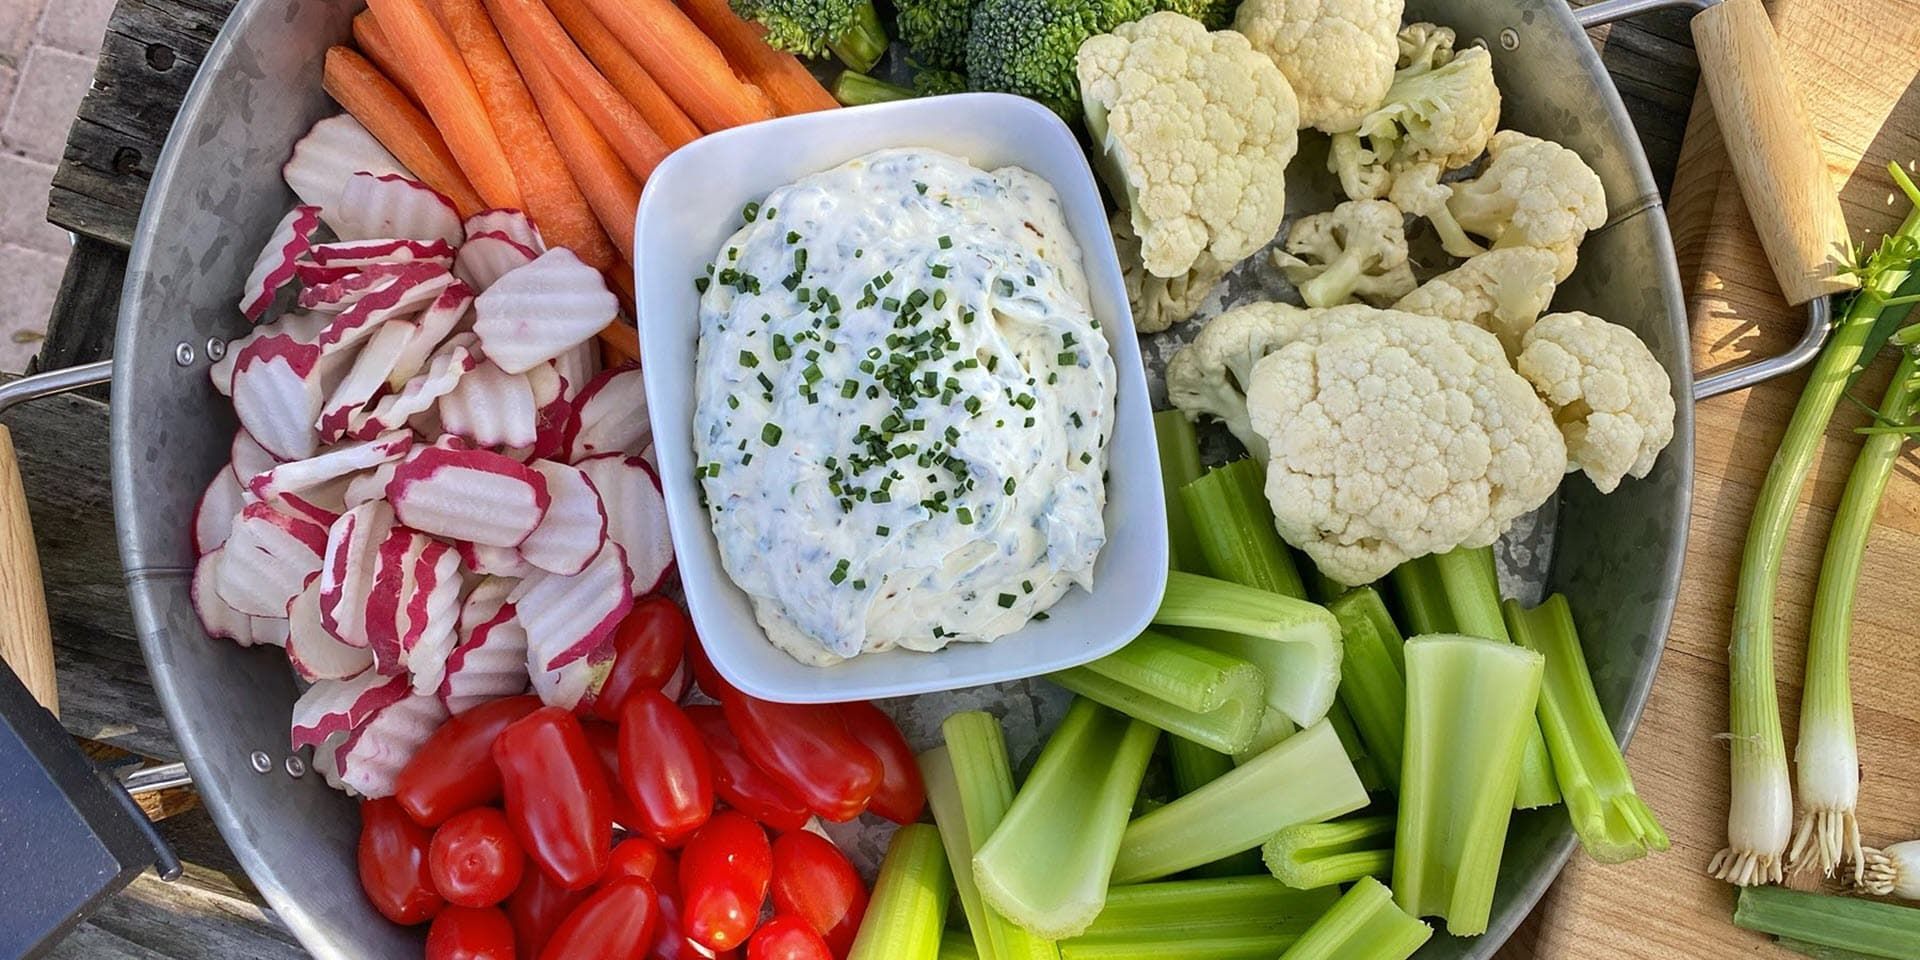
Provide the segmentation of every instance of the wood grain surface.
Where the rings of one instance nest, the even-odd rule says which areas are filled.
[[[20,679],[39,704],[57,715],[59,711],[52,644],[45,599],[41,584],[41,568],[32,529],[32,522],[10,430],[0,423],[0,658]]]

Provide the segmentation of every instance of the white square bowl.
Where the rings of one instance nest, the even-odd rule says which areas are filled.
[[[791,702],[830,702],[891,697],[986,684],[1042,674],[1096,659],[1126,644],[1148,624],[1164,589],[1169,560],[1164,501],[1141,355],[1101,197],[1084,153],[1071,130],[1055,114],[1030,100],[1002,94],[966,94],[812,113],[736,128],[704,137],[676,151],[649,177],[636,218],[636,283],[648,406],[678,565],[693,620],[714,666],[740,690],[763,699]],[[741,222],[741,208],[781,186],[878,149],[921,146],[957,155],[986,170],[1018,164],[1053,184],[1069,225],[1080,244],[1094,313],[1108,339],[1118,376],[1115,431],[1110,439],[1106,542],[1095,566],[1093,592],[1073,589],[1040,620],[990,644],[956,643],[934,654],[899,650],[865,654],[831,667],[804,666],[773,646],[756,620],[748,597],[725,573],[694,472],[692,437],[699,300],[693,281]]]

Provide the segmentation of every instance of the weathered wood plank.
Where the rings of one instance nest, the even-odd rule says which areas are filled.
[[[122,286],[128,259],[127,250],[90,237],[78,237],[71,253],[41,349],[28,368],[29,373],[65,368],[111,357]],[[103,403],[108,397],[104,386],[82,392]]]
[[[156,960],[163,958],[202,957],[241,960],[301,960],[308,955],[265,907],[255,902],[219,873],[189,863],[181,879],[169,884],[148,873],[134,880],[48,955],[59,960]]]

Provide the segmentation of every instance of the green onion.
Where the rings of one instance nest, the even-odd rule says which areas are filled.
[[[1061,939],[1082,933],[1100,913],[1129,813],[1160,732],[1084,699],[1076,699],[1047,743],[1004,818],[974,857],[974,872],[984,901],[1015,923],[1045,938]]]
[[[1339,700],[1344,705],[1370,758],[1375,761],[1386,789],[1398,791],[1404,742],[1405,716],[1404,643],[1377,591],[1368,586],[1349,591],[1328,605],[1341,627],[1343,651]]]
[[[865,913],[847,960],[936,960],[953,882],[938,831],[932,825],[912,824],[897,829],[884,858]]]
[[[1176,794],[1181,795],[1192,793],[1234,769],[1235,764],[1232,756],[1174,735],[1168,739],[1168,756]],[[1195,868],[1192,872],[1197,877],[1239,877],[1254,873],[1259,869],[1259,857],[1252,851],[1245,851]]]
[[[1063,956],[1106,957],[1122,956],[1161,957],[1177,955],[1184,960],[1197,956],[1241,955],[1227,950],[1258,948],[1265,952],[1252,955],[1269,960],[1325,913],[1337,898],[1333,890],[1303,891],[1290,889],[1268,876],[1246,876],[1114,886],[1109,890],[1107,906],[1083,935],[1059,944]],[[1197,943],[1212,944],[1211,951],[1193,952]]]
[[[1054,682],[1082,696],[1181,737],[1229,754],[1246,748],[1255,736],[1264,707],[1266,682],[1258,668],[1249,661],[1149,629],[1112,655],[1049,675]]]
[[[1653,813],[1635,793],[1633,781],[1600,705],[1566,599],[1556,593],[1534,610],[1523,610],[1516,601],[1506,601],[1504,612],[1515,642],[1547,658],[1537,713],[1572,824],[1588,854],[1602,863],[1620,863],[1670,848],[1669,839]]]
[[[1920,841],[1905,841],[1892,844],[1882,849],[1865,849],[1862,856],[1863,869],[1861,879],[1854,884],[1856,889],[1874,896],[1893,896],[1905,900],[1920,900]]]
[[[1394,903],[1393,893],[1373,878],[1367,877],[1360,880],[1285,953],[1280,960],[1407,960],[1432,936],[1432,928],[1403,911]]]
[[[1310,890],[1354,882],[1364,877],[1387,878],[1391,875],[1395,821],[1392,816],[1376,816],[1326,823],[1300,824],[1281,829],[1261,847],[1262,860],[1274,877],[1293,889]]]
[[[1322,718],[1332,704],[1339,680],[1338,623],[1326,608],[1298,599],[1230,582],[1177,571],[1169,574],[1167,587],[1153,621],[1160,626],[1200,628],[1204,633],[1190,636],[1198,643],[1253,662],[1267,676],[1267,704],[1303,727]]]
[[[1179,500],[1191,522],[1206,569],[1223,579],[1297,598],[1306,597],[1305,585],[1276,529],[1264,492],[1264,470],[1253,460],[1241,460],[1212,470],[1179,489]]]
[[[1853,898],[1808,893],[1776,887],[1752,887],[1740,891],[1733,919],[1735,926],[1814,946],[1842,949],[1864,957],[1904,960],[1920,956],[1920,909]]]
[[[1417,638],[1407,643],[1407,729],[1394,855],[1393,889],[1401,906],[1414,916],[1441,916],[1452,934],[1469,937],[1486,931],[1528,732],[1532,729],[1544,667],[1542,655],[1510,644],[1469,637],[1440,635]]]
[[[1130,883],[1160,878],[1257,846],[1282,828],[1297,823],[1327,820],[1365,807],[1369,798],[1331,726],[1323,721],[1287,739],[1207,785],[1131,822],[1126,828],[1111,875],[1113,883]]]

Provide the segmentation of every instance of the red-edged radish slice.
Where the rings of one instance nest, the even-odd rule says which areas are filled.
[[[363,411],[387,390],[387,378],[417,330],[410,321],[395,319],[381,324],[355,355],[351,367],[327,398],[315,423],[318,434],[323,442],[337,442],[348,434]]]
[[[587,341],[563,352],[551,362],[564,381],[563,398],[573,401],[601,369],[600,351],[596,341]]]
[[[506,579],[515,582],[539,572],[539,568],[535,567],[523,557],[517,547],[499,547],[460,541],[455,544],[465,569],[480,575]]]
[[[307,253],[320,226],[319,206],[299,205],[289,211],[275,228],[255,262],[244,284],[239,308],[249,321],[258,322],[265,316],[280,290],[294,279],[296,262]]]
[[[290,619],[284,618],[252,617],[250,623],[252,641],[254,645],[279,647],[283,649],[287,646],[291,630]]]
[[[387,267],[409,264],[434,264],[451,267],[457,252],[456,243],[443,239],[420,239],[396,236],[331,241],[312,245],[305,259],[314,266],[329,270],[360,271],[375,267]]]
[[[315,424],[327,393],[346,355],[328,358],[320,346],[296,341],[287,333],[258,340],[246,347],[236,364],[233,377],[233,403],[237,417],[257,444],[280,460],[293,461],[314,456],[320,440]]]
[[[656,448],[655,444],[649,443],[645,449],[640,453],[640,458],[649,465],[657,477],[659,473],[659,465],[657,457]]]
[[[431,305],[412,321],[416,329],[388,375],[388,384],[397,389],[421,371],[435,352],[460,326],[469,313],[474,295],[472,290],[464,283],[456,281],[440,294]],[[475,349],[471,351],[477,358],[479,351]]]
[[[269,500],[290,493],[305,493],[357,472],[402,458],[414,444],[414,437],[408,432],[393,431],[358,442],[339,445],[308,459],[281,464],[254,476],[246,488],[256,499]]]
[[[321,581],[316,576],[294,600],[289,612],[290,626],[286,649],[289,660],[297,675],[310,682],[326,679],[337,680],[357,676],[373,664],[370,649],[341,642],[321,626]]]
[[[527,215],[521,210],[496,208],[479,212],[468,218],[464,225],[466,236],[471,237],[484,233],[499,233],[519,244],[540,253],[547,249],[537,230]]]
[[[546,477],[551,503],[541,524],[519,547],[520,554],[530,563],[549,573],[570,576],[581,573],[601,551],[607,539],[607,516],[600,497],[585,473],[574,467],[546,460],[534,460],[528,465]]]
[[[419,271],[398,275],[386,285],[367,293],[332,319],[314,342],[324,349],[331,350],[352,345],[372,334],[384,321],[423,309],[456,281],[444,268],[436,265],[423,265]]]
[[[475,327],[488,357],[508,373],[522,373],[592,338],[618,315],[618,300],[606,287],[603,276],[563,248],[549,250],[531,263],[503,276],[475,300]]]
[[[463,605],[460,618],[459,642],[447,659],[445,676],[437,694],[452,714],[459,714],[486,701],[521,693],[528,688],[529,676],[526,664],[526,633],[515,618],[515,608],[504,600],[514,584],[502,578],[489,577],[476,586]]]
[[[520,463],[491,451],[451,449],[438,446],[422,449],[398,467],[386,493],[402,523],[429,534],[501,547],[517,547],[538,526],[547,511],[550,500],[544,476]]]
[[[632,606],[634,597],[630,572],[617,544],[607,543],[581,573],[570,576],[542,573],[528,579],[514,600],[518,618],[527,631],[530,648],[530,664],[536,672],[552,671],[588,656],[612,644],[613,631]]]
[[[500,232],[487,232],[471,235],[460,248],[453,265],[454,273],[475,290],[484,292],[503,276],[532,262],[540,256],[539,251]]]
[[[292,599],[305,587],[308,578],[319,572],[327,540],[327,526],[277,510],[274,505],[262,502],[249,504],[240,514],[224,547],[217,586],[220,596],[238,611],[260,617],[285,617]]]
[[[535,440],[529,452],[529,459],[563,460],[567,427],[572,419],[573,406],[565,396],[565,382],[553,363],[537,365],[527,373],[536,408],[535,423]]]
[[[331,224],[330,210],[338,207],[345,187],[353,173],[364,171],[379,174],[404,172],[398,161],[357,121],[348,114],[343,113],[319,121],[295,144],[290,158],[282,169],[283,178],[302,203],[322,207],[322,216]]]
[[[319,744],[337,734],[345,734],[365,724],[375,714],[410,695],[406,677],[384,677],[370,670],[350,678],[316,681],[295,702],[292,713],[291,744],[293,749]]]
[[[464,236],[462,222],[451,200],[417,180],[398,174],[377,175],[357,172],[350,177],[342,190],[340,208],[329,220],[336,234],[343,240],[398,238],[421,240],[441,240],[454,245],[459,244]]]
[[[351,416],[348,436],[358,438],[378,436],[387,431],[406,429],[409,419],[432,408],[441,397],[453,390],[464,376],[480,363],[477,337],[467,332],[448,340],[432,357],[426,369],[421,371],[396,392],[380,397],[377,402]]]
[[[644,382],[639,366],[628,365],[604,371],[594,378],[573,402],[573,418],[568,426],[567,447],[568,459],[575,462],[597,455],[613,453],[636,455],[651,443],[651,431],[647,408]]]
[[[245,334],[227,342],[222,357],[209,366],[210,378],[216,390],[224,396],[231,397],[233,372],[240,356],[248,346],[257,341],[268,337],[286,334],[301,342],[312,343],[332,318],[320,314],[290,311],[271,323],[258,324]]]
[[[346,734],[340,733],[328,738],[314,747],[311,767],[328,786],[352,796],[356,793],[344,783],[340,776],[338,750],[340,746],[346,739]]]
[[[420,262],[385,262],[359,267],[340,267],[341,274],[335,279],[320,281],[308,278],[309,274],[319,277],[318,271],[334,271],[333,267],[323,268],[314,265],[310,270],[303,264],[301,270],[303,281],[310,284],[301,291],[297,302],[301,309],[310,310],[329,317],[343,312],[367,297],[397,286],[409,285],[432,277],[447,269],[447,264],[434,259]]]
[[[404,662],[416,693],[433,693],[437,690],[444,675],[445,661],[458,639],[457,631],[463,580],[460,574],[460,558],[451,545],[431,539],[417,556],[412,557],[403,584],[405,600],[400,612],[404,620],[400,635]]]
[[[374,500],[349,509],[329,528],[320,580],[320,625],[335,639],[346,645],[364,648],[371,646],[367,616],[379,558],[379,550],[393,532],[394,520],[391,508],[384,500]]]
[[[230,447],[230,469],[236,480],[244,489],[254,476],[272,469],[281,462],[257,442],[243,427],[236,432]]]
[[[235,609],[219,595],[218,586],[225,548],[216,547],[202,555],[196,564],[190,586],[190,600],[204,628],[211,637],[231,640],[243,646],[252,646],[251,616]]]
[[[407,626],[404,609],[409,601],[408,578],[419,558],[433,541],[420,533],[401,526],[394,526],[376,548],[372,580],[368,592],[365,613],[365,628],[374,657],[375,671],[384,675],[401,675],[405,673],[405,648],[402,637]]]
[[[538,437],[538,414],[529,377],[523,374],[508,374],[488,360],[464,376],[452,391],[440,399],[438,411],[443,429],[483,447],[518,447],[534,445]]]
[[[671,571],[674,557],[667,521],[665,502],[661,492],[657,473],[642,458],[609,454],[587,459],[577,464],[590,478],[603,499],[609,520],[609,538],[622,546],[631,567],[636,592],[642,595],[658,589]]]
[[[349,479],[342,495],[343,513],[377,500],[384,501],[385,488],[397,466],[397,462],[390,462],[355,475]]]
[[[614,652],[610,646],[552,671],[532,671],[529,664],[531,682],[535,692],[545,704],[571,710],[591,705],[604,686],[614,664]]]
[[[196,553],[203,555],[221,547],[227,540],[237,516],[245,506],[244,489],[237,480],[232,469],[228,467],[217,472],[204,491],[196,506],[194,529]]]
[[[448,719],[448,712],[435,695],[414,695],[400,700],[375,712],[364,724],[357,727],[341,742],[335,755],[341,781],[349,788],[368,798],[392,796],[399,773],[426,741]]]

